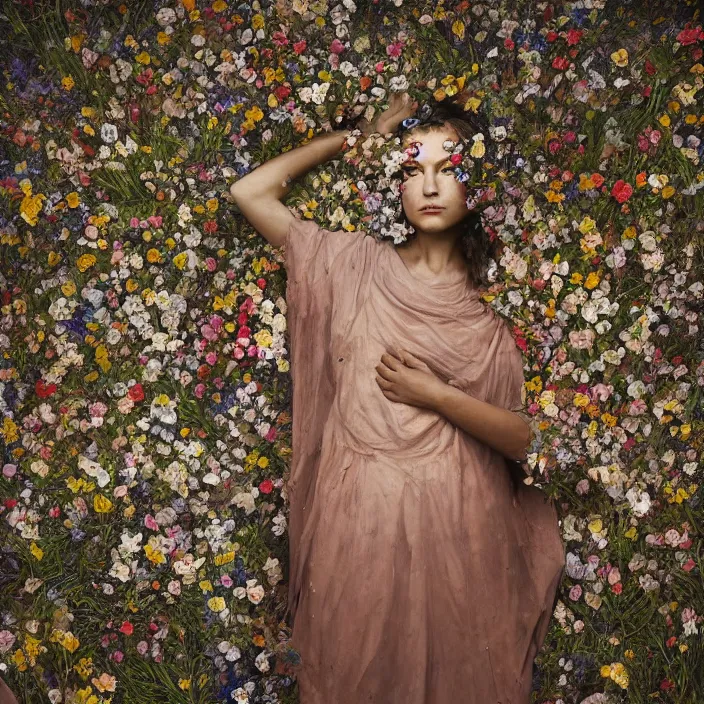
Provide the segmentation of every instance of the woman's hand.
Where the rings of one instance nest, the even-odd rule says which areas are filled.
[[[418,105],[407,92],[395,92],[391,94],[390,107],[382,113],[376,116],[372,122],[362,118],[355,126],[362,131],[365,137],[373,133],[378,133],[384,135],[392,134],[403,120],[413,115]]]
[[[430,409],[435,408],[446,384],[430,369],[426,363],[416,357],[406,350],[401,349],[392,353],[388,352],[382,355],[380,363],[375,368],[377,372],[376,380],[386,398],[392,401]]]

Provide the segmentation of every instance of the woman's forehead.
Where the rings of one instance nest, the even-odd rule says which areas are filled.
[[[417,129],[407,132],[403,137],[403,143],[408,144],[411,142],[417,142],[427,147],[434,145],[439,145],[441,149],[443,142],[447,140],[458,141],[458,134],[454,129],[448,126],[443,126],[421,131]]]
[[[455,142],[458,140],[455,130],[444,128],[430,131],[410,133],[404,136],[403,142],[403,146],[407,147],[412,143],[417,144],[419,149],[418,157],[427,156],[441,156],[447,153],[442,145],[448,140]]]

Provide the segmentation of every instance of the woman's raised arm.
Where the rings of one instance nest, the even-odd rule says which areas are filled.
[[[236,182],[231,187],[230,192],[242,213],[254,228],[275,248],[282,245],[293,215],[281,201],[289,193],[290,183],[315,167],[334,157],[341,149],[350,130],[338,130],[314,137],[310,142],[270,159]]]
[[[288,194],[291,182],[317,166],[329,160],[339,153],[350,130],[344,129],[329,132],[315,137],[307,143],[270,159],[236,182],[230,187],[230,192],[245,218],[272,246],[279,247],[283,244],[293,215],[281,201]],[[357,125],[365,136],[375,132],[389,136],[405,118],[413,114],[417,106],[407,93],[394,93],[391,98],[390,106],[372,121],[362,120]]]

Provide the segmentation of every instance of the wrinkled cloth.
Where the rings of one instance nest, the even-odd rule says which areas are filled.
[[[422,281],[412,274],[390,241],[380,241],[361,231],[328,231],[313,222],[294,218],[284,240],[292,385],[292,458],[286,487],[289,503],[289,613],[292,625],[291,645],[301,657],[295,669],[301,704],[451,704],[527,704],[530,700],[533,661],[546,636],[565,561],[556,509],[541,490],[524,484],[512,485],[504,457],[433,411],[386,399],[376,381],[376,366],[388,348],[404,348],[422,360],[442,379],[480,400],[512,410],[523,409],[523,359],[506,322],[482,301],[465,273],[441,281]]]

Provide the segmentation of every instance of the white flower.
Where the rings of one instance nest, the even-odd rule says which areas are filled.
[[[130,576],[130,571],[129,567],[120,561],[116,561],[110,569],[109,574],[124,583],[128,581]]]
[[[626,494],[625,498],[629,501],[633,513],[638,517],[642,517],[650,510],[651,504],[651,499],[648,493],[644,491],[640,491],[635,487],[631,487]]]
[[[258,670],[264,673],[269,672],[270,668],[267,651],[261,651],[257,656],[254,663]]]
[[[172,24],[176,21],[176,14],[173,9],[167,7],[163,7],[156,13],[156,20],[159,25],[163,27]]]
[[[101,137],[104,142],[108,144],[114,143],[118,138],[118,131],[116,126],[110,123],[104,123],[101,127]]]
[[[96,478],[99,487],[105,487],[110,481],[110,475],[100,464],[83,455],[79,455],[78,468],[84,471],[89,476]]]
[[[252,603],[257,604],[262,600],[265,594],[265,591],[262,585],[257,585],[255,579],[250,579],[252,580],[247,580],[247,586],[246,590],[248,598]]]

